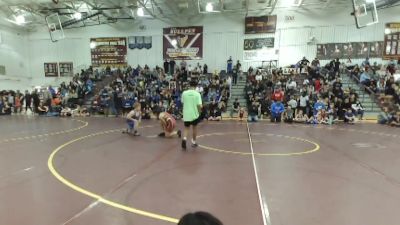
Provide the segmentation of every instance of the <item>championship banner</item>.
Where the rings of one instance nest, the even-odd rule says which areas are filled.
[[[350,43],[337,43],[321,44],[317,44],[317,58],[323,60],[332,60],[337,58],[342,59],[352,58],[353,59],[359,59],[368,57],[375,58],[381,58],[383,51],[383,42],[352,42]]]
[[[245,51],[250,50],[254,50],[266,48],[273,48],[274,46],[274,38],[257,38],[255,39],[245,39],[244,42],[244,49]]]
[[[152,48],[152,37],[150,36],[129,36],[128,39],[128,45],[129,49],[136,49],[134,48],[140,49],[144,49],[142,48],[148,49]]]
[[[386,59],[400,59],[400,23],[387,23],[385,26],[384,51],[383,58]]]
[[[103,67],[107,66],[114,67],[127,66],[127,41],[125,37],[113,37],[109,38],[90,38],[91,52],[92,67]]]
[[[245,17],[245,34],[251,34],[270,33],[275,33],[276,29],[277,22],[277,18],[276,14],[271,16],[250,17]]]
[[[198,26],[194,27],[179,27],[163,28],[163,58],[166,59],[183,60],[181,59],[190,60],[195,60],[202,59],[203,55],[203,26]]]

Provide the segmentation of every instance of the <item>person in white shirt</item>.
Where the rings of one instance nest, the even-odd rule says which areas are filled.
[[[203,94],[204,90],[203,86],[200,84],[198,84],[197,88],[196,86],[196,91],[197,91],[201,94]]]
[[[291,106],[292,109],[296,109],[297,107],[297,102],[292,95],[291,97],[290,95],[290,100],[286,103],[290,106]]]
[[[296,89],[297,85],[296,81],[292,80],[289,80],[286,85],[286,88],[289,89],[293,90]]]
[[[307,92],[303,92],[299,99],[299,109],[303,111],[306,115],[307,114],[306,110],[307,104],[308,100],[309,102],[309,96],[305,93]]]
[[[258,73],[255,78],[257,82],[258,80],[259,82],[262,81],[263,77],[262,78],[262,74]]]

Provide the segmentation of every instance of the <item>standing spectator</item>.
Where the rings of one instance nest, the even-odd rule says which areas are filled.
[[[170,75],[173,75],[175,73],[175,69],[176,61],[175,63],[174,59],[170,59],[169,64],[169,70],[168,70]]]
[[[203,69],[203,74],[208,74],[208,68],[207,64],[204,64]]]
[[[37,91],[38,90],[34,90],[33,94],[32,95],[34,110],[33,112],[36,112],[34,113],[38,112],[38,107],[40,103],[40,99],[38,94]]]
[[[308,59],[304,56],[302,60],[300,60],[299,65],[300,63],[299,67],[300,65],[300,73],[304,72],[303,71],[303,69],[307,68],[308,64],[310,63]]]
[[[239,60],[237,60],[236,67],[238,73],[240,73],[241,69],[242,69],[241,66],[242,66]]]
[[[167,75],[169,72],[169,63],[167,59],[165,59],[163,65],[164,71]]]
[[[28,90],[26,90],[25,93],[25,111],[26,113],[28,109],[28,107],[33,114],[35,112],[33,111],[31,106],[32,102],[32,96]]]
[[[230,74],[233,72],[233,61],[231,55],[227,61],[227,73]]]
[[[233,68],[232,74],[233,73],[232,75],[233,81],[232,83],[235,85],[237,84],[238,74],[238,70],[236,66]]]
[[[336,58],[335,62],[334,63],[334,70],[335,74],[337,74],[341,71],[339,71],[340,69],[340,64],[341,64],[339,60],[339,58]]]
[[[187,64],[185,60],[183,59],[180,64],[181,70],[186,71],[187,67]]]
[[[362,67],[364,67],[365,68],[370,66],[369,58],[367,57],[362,63]]]

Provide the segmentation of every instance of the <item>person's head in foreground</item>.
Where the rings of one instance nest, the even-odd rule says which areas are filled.
[[[218,219],[209,213],[205,212],[197,212],[193,213],[189,213],[183,216],[178,223],[178,225],[223,225],[223,223]]]

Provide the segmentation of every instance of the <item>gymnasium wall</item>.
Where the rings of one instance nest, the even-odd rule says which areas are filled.
[[[234,60],[243,60],[243,40],[247,38],[268,37],[275,37],[275,47],[280,50],[279,59],[280,67],[295,63],[304,56],[310,59],[314,58],[316,54],[316,44],[308,44],[309,37],[315,37],[318,43],[373,41],[383,41],[384,23],[400,21],[399,7],[379,11],[380,23],[363,29],[356,29],[354,19],[350,14],[351,9],[341,10],[327,13],[323,11],[318,12],[312,11],[295,12],[288,10],[275,12],[278,16],[278,25],[276,34],[258,35],[244,35],[244,16],[221,14],[208,15],[204,18],[197,19],[193,18],[190,22],[177,24],[169,24],[155,20],[140,20],[121,23],[114,25],[105,25],[76,29],[66,30],[66,39],[55,43],[51,42],[45,29],[28,34],[29,46],[29,68],[31,73],[33,85],[59,84],[62,80],[53,78],[45,78],[43,74],[43,62],[50,62],[73,61],[76,72],[91,65],[90,56],[89,39],[95,37],[108,37],[144,35],[153,37],[153,45],[152,49],[132,50],[128,49],[128,64],[133,65],[141,65],[148,64],[149,66],[162,65],[162,28],[172,26],[199,25],[204,26],[203,60],[191,61],[190,64],[206,63],[211,70],[218,70],[225,69],[227,57],[232,56]],[[241,62],[245,70],[251,65],[257,66],[260,62],[249,63]],[[286,16],[293,16],[295,20],[285,21]],[[142,25],[146,27],[142,32],[138,27]],[[371,60],[381,62],[378,58]]]
[[[0,26],[0,66],[5,66],[6,74],[4,75],[0,75],[0,90],[7,89],[23,89],[30,86],[31,81],[30,78],[31,75],[28,70],[29,66],[28,59],[27,36],[19,31],[10,29],[6,27]]]

